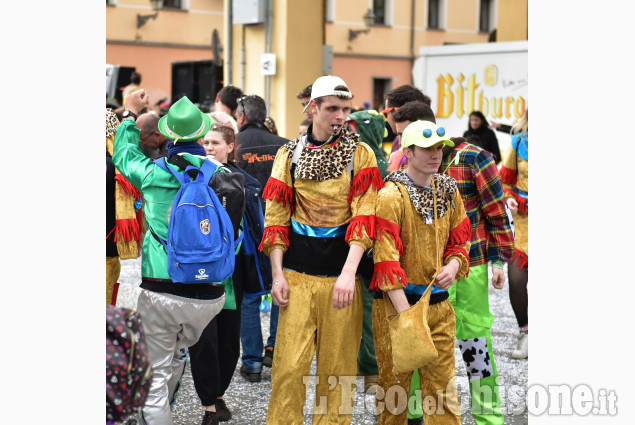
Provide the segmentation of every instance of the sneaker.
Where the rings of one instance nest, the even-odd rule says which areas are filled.
[[[367,394],[373,394],[376,392],[376,388],[378,385],[378,375],[365,375],[364,378],[364,392]]]
[[[515,359],[526,359],[528,356],[528,333],[521,332],[518,338],[517,349],[512,352],[511,357]]]
[[[203,419],[201,425],[218,425],[219,421],[217,416],[215,412],[205,411]]]
[[[223,399],[218,397],[215,403],[216,413],[217,418],[218,416],[218,421],[228,421],[230,420],[232,416],[231,412],[227,407]]]
[[[249,382],[260,382],[261,380],[261,373],[255,373],[249,372],[245,370],[244,365],[241,365],[240,372],[243,377]]]
[[[263,366],[269,367],[270,368],[272,367],[273,357],[273,353],[274,347],[270,346],[266,346],[265,349],[263,360]]]

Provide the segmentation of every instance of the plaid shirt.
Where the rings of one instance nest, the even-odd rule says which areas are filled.
[[[514,247],[514,239],[505,207],[502,184],[498,170],[491,156],[479,147],[462,143],[455,147],[452,153],[443,159],[440,170],[455,179],[464,202],[465,209],[472,225],[472,235],[470,253],[470,266],[475,266],[499,259],[508,263],[512,258]],[[459,157],[458,165],[453,162],[458,153]],[[448,168],[449,159],[452,165]]]

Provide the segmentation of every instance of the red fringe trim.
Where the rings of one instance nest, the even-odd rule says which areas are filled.
[[[110,304],[114,306],[116,306],[116,302],[119,288],[120,284],[119,282],[116,282],[114,285],[113,291]]]
[[[525,269],[528,270],[528,255],[521,251],[517,250],[515,250],[512,258],[510,262],[510,263],[517,262],[517,264],[521,270]]]
[[[115,237],[114,241],[117,242],[121,240],[128,241],[133,241],[131,240],[139,241],[140,237],[140,233],[139,224],[136,218],[131,218],[129,219],[117,219],[115,227]]]
[[[348,243],[351,237],[363,237],[363,228],[365,228],[366,232],[371,239],[371,240],[375,240],[376,234],[376,230],[375,223],[376,217],[373,215],[366,215],[362,216],[357,216],[353,217],[348,226],[347,231],[345,237],[345,241]],[[354,230],[357,229],[357,232]]]
[[[522,197],[518,195],[515,197],[518,203],[518,211],[529,214],[528,213],[528,199]]]
[[[138,226],[141,232],[143,232],[143,223],[144,225],[143,218],[143,204],[142,207],[137,211],[136,212],[136,219],[138,223]]]
[[[348,200],[349,206],[354,196],[355,197],[365,193],[368,188],[372,183],[373,190],[377,191],[384,187],[384,183],[381,177],[381,175],[377,167],[368,167],[362,169],[354,175],[351,185],[351,189],[348,196]]]
[[[136,199],[142,198],[138,189],[134,186],[121,174],[116,174],[115,179],[119,184],[122,189],[126,195],[132,196]]]
[[[517,170],[511,169],[504,166],[502,166],[500,170],[500,174],[502,183],[511,185],[515,185],[517,181]]]
[[[469,262],[470,258],[466,250],[461,247],[457,246],[453,246],[451,247],[446,247],[443,258],[444,262],[449,257],[455,255],[460,254],[464,256],[467,262],[468,266],[467,270],[463,278],[467,278],[469,275]]]
[[[504,193],[509,194],[517,201],[518,205],[518,211],[529,214],[528,213],[528,199],[522,197],[516,193],[512,190],[508,189],[504,189]]]
[[[466,216],[462,222],[454,228],[450,230],[447,246],[462,245],[466,243],[471,240],[472,234],[472,228],[471,223],[469,217]]]
[[[293,188],[289,186],[283,182],[270,176],[263,191],[263,199],[268,200],[274,200],[279,203],[282,202],[284,207],[291,204],[293,197]]]
[[[407,285],[407,278],[404,271],[401,267],[399,261],[383,261],[375,264],[374,271],[371,281],[370,288],[371,290],[380,288],[382,282],[386,281],[386,285],[388,285],[388,280],[393,286],[396,285],[394,278],[395,274],[403,285]]]
[[[258,248],[261,252],[263,251],[265,239],[267,239],[269,246],[273,245],[276,235],[280,235],[281,239],[289,247],[289,239],[288,239],[290,227],[288,226],[270,226],[265,228],[261,242]]]
[[[392,237],[395,242],[395,245],[401,255],[403,255],[403,246],[402,241],[400,237],[400,227],[395,223],[385,219],[381,217],[376,217],[376,239],[379,238],[379,240],[383,241],[383,234],[379,231],[381,230]]]

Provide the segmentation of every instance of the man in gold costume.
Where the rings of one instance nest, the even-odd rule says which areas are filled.
[[[379,387],[377,392],[379,424],[407,424],[407,401],[413,371],[393,373],[393,350],[407,349],[409,341],[391,341],[384,302],[390,302],[398,314],[408,309],[422,297],[428,285],[432,285],[427,320],[433,344],[438,354],[437,358],[419,368],[424,423],[428,425],[445,424],[460,425],[460,409],[455,381],[454,343],[455,339],[455,316],[447,291],[454,281],[468,275],[471,225],[455,180],[448,176],[437,173],[441,163],[443,145],[453,146],[453,142],[446,138],[444,129],[429,121],[419,121],[409,124],[403,132],[401,143],[408,165],[406,169],[395,171],[386,177],[386,186],[378,193],[376,208],[376,239],[373,252],[375,267],[370,289],[380,290],[373,304],[373,331],[379,374]]]
[[[350,111],[352,94],[343,79],[333,76],[322,76],[313,83],[310,102],[305,107],[311,109],[313,121],[305,134],[281,147],[276,156],[271,174],[262,196],[267,200],[264,236],[260,247],[271,259],[273,283],[271,296],[280,309],[277,338],[272,371],[272,390],[267,417],[267,424],[295,424],[303,422],[303,411],[311,363],[315,352],[317,360],[316,392],[313,424],[349,424],[352,417],[358,351],[362,332],[362,284],[357,269],[361,259],[372,245],[374,234],[376,193],[383,185],[373,150],[343,126]]]

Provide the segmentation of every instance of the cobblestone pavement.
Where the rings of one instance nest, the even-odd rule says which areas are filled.
[[[508,297],[508,284],[501,290],[496,290],[489,286],[490,306],[492,312],[495,316],[492,327],[492,341],[501,386],[502,409],[505,416],[505,424],[524,425],[528,424],[528,415],[525,402],[527,390],[528,374],[528,360],[517,360],[510,357],[516,345],[517,326]],[[234,417],[225,424],[239,424],[264,425],[271,387],[271,369],[264,367],[260,383],[249,383],[239,374],[241,363],[239,359],[232,382],[225,395],[225,400]],[[175,425],[200,425],[203,416],[201,404],[195,392],[188,364],[173,412]],[[117,306],[135,308],[141,280],[141,259],[122,261],[122,266]],[[351,425],[364,425],[377,423],[374,413],[374,395],[366,395],[363,391],[363,377],[357,379],[357,389]],[[475,424],[469,409],[469,390],[467,374],[457,345],[455,349],[456,369],[456,381],[461,402],[462,424],[467,425]],[[310,383],[307,393],[305,408],[305,424],[311,424],[311,413],[314,400],[314,389]],[[261,313],[262,334],[265,339],[268,335],[269,313]],[[315,374],[315,359],[310,372]]]

